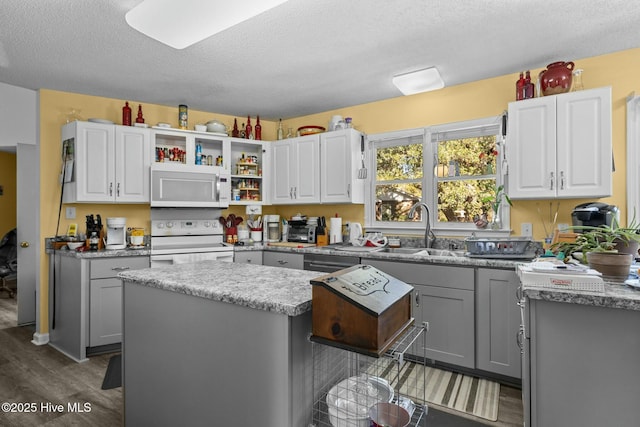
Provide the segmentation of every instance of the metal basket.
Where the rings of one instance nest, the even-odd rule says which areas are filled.
[[[513,238],[469,238],[465,239],[466,251],[471,255],[483,256],[488,255],[502,255],[507,256],[524,255],[531,240],[530,238],[524,237],[515,237]]]

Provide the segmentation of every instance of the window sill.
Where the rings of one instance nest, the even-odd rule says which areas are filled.
[[[440,227],[436,228],[432,228],[433,233],[438,237],[473,237],[510,237],[512,230],[508,229],[497,230],[483,229],[477,229],[465,228],[465,229],[450,227]],[[365,226],[366,231],[369,232],[375,231],[384,233],[386,235],[422,236],[424,236],[424,227],[420,228],[413,227],[409,228],[405,227],[389,226]]]

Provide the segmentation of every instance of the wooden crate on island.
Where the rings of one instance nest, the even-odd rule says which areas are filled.
[[[376,357],[380,357],[415,321],[411,316],[411,293],[413,287],[369,265],[357,265],[329,274],[312,279],[312,341]]]

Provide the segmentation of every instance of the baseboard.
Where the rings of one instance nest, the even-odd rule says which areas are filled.
[[[37,332],[36,331],[33,335],[33,340],[31,341],[34,345],[38,345],[38,346],[47,344],[49,341],[49,333],[41,334]]]

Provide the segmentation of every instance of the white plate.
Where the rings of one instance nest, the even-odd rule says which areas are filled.
[[[105,124],[114,124],[114,122],[109,120],[96,118],[89,118],[88,120],[89,122]]]
[[[160,127],[165,128],[169,128],[172,126],[168,123],[158,123],[157,126]]]
[[[629,279],[624,282],[624,283],[631,287],[635,289],[640,289],[640,280],[638,279]]]

